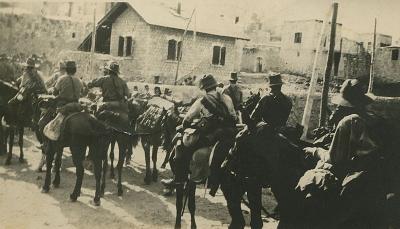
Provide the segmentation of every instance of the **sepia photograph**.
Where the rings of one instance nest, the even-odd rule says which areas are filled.
[[[0,0],[0,229],[117,229],[121,228],[156,229],[172,228],[209,229],[400,229],[400,25],[400,0],[131,0],[127,1],[65,0]]]

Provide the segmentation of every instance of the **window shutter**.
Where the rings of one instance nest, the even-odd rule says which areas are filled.
[[[394,49],[393,51],[392,49],[392,60],[399,60],[399,50],[398,49]]]
[[[177,51],[176,60],[179,60],[177,59],[181,60],[182,58],[181,47],[182,49],[182,41],[179,41],[177,44]]]
[[[221,50],[220,65],[225,65],[225,59],[226,51],[226,47],[222,47]]]
[[[174,40],[169,40],[168,43],[168,49],[167,60],[175,60],[176,58],[176,41]]]
[[[118,56],[123,56],[124,48],[124,39],[121,35],[119,38],[118,49]]]
[[[132,54],[132,36],[131,38],[130,36],[125,39],[127,40],[126,43],[127,41],[125,55],[127,56],[131,56]]]
[[[213,49],[213,51],[212,64],[217,65],[219,64],[220,54],[220,46],[214,46]]]

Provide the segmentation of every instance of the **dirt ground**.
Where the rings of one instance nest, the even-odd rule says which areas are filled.
[[[65,149],[62,162],[61,181],[60,187],[56,189],[52,188],[48,194],[43,194],[39,191],[44,180],[44,173],[37,173],[35,169],[40,158],[40,151],[35,147],[36,141],[32,134],[28,132],[24,142],[24,148],[26,163],[20,164],[17,157],[19,152],[17,144],[14,148],[14,157],[10,166],[3,166],[5,156],[0,156],[0,229],[29,228],[108,228],[173,228],[175,220],[175,197],[166,197],[162,195],[162,186],[159,182],[145,185],[143,181],[144,173],[144,153],[140,146],[134,149],[134,157],[131,164],[123,169],[123,180],[124,194],[121,198],[117,196],[116,182],[108,178],[105,196],[100,207],[96,207],[91,204],[94,194],[95,184],[93,174],[86,169],[81,194],[77,202],[73,203],[69,201],[69,195],[73,188],[75,181],[75,170],[69,150]],[[196,217],[198,228],[227,228],[230,219],[222,193],[218,192],[216,197],[212,198],[208,194],[204,197],[205,190],[200,186],[196,192]],[[275,205],[274,200],[269,191],[265,189],[263,199],[264,205],[270,213]],[[264,228],[276,228],[277,222],[269,218],[264,218]],[[182,228],[190,228],[190,214],[186,210],[183,220]],[[160,179],[170,177],[171,173],[169,169],[160,170]],[[249,222],[248,207],[243,206],[244,214],[248,226]],[[164,153],[159,153],[158,160],[158,166],[160,166],[165,155]]]

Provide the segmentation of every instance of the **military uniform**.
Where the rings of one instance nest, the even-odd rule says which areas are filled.
[[[88,85],[89,88],[93,87],[97,87],[101,88],[102,92],[103,100],[104,102],[117,101],[123,100],[125,96],[128,97],[130,96],[129,90],[127,85],[125,81],[120,78],[116,76],[107,75],[107,76],[100,77],[91,81]]]
[[[73,75],[68,75],[68,74],[60,77],[56,82],[54,88],[54,94],[57,95],[58,103],[58,104],[63,105],[73,102],[78,102],[79,98],[81,97],[81,93],[83,89],[83,84],[81,80],[75,76]]]

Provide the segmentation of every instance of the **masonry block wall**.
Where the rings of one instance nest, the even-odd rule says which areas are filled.
[[[269,70],[274,71],[280,71],[283,63],[282,59],[280,57],[280,47],[271,47],[256,46],[252,47],[248,47],[243,49],[241,68],[241,71],[250,72],[258,72],[258,58],[261,58],[262,68],[262,72],[268,72]]]
[[[0,14],[0,53],[13,54],[20,53],[29,54],[27,55],[35,54],[42,55],[44,52],[49,60],[55,62],[60,51],[63,50],[76,50],[76,48],[84,38],[90,31],[92,27],[90,24],[63,20],[59,20],[51,19],[37,15],[30,15],[26,14],[18,15]]]
[[[375,73],[374,82],[378,83],[400,83],[400,48],[378,48],[376,54],[375,58],[374,73]],[[392,54],[393,50],[398,50],[398,55],[396,60],[392,60]]]

